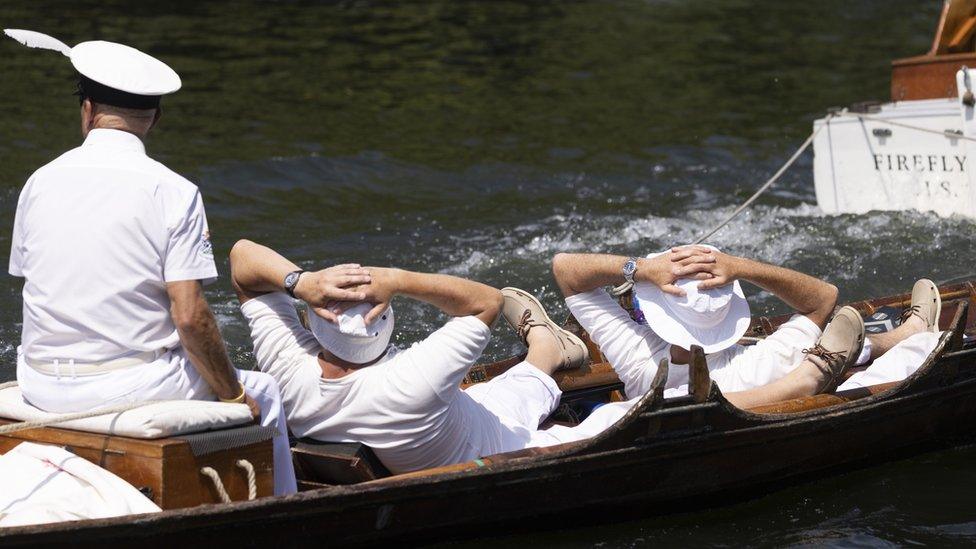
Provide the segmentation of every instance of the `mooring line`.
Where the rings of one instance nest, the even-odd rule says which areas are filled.
[[[827,125],[824,124],[815,129],[779,170],[770,178],[748,199],[723,221],[707,233],[702,236],[692,243],[694,245],[700,244],[723,228],[749,206],[772,186],[793,164],[797,159],[813,142],[820,130]]]
[[[821,130],[827,124],[825,123],[815,129],[790,157],[758,190],[735,210],[723,221],[692,243],[692,245],[700,244],[712,236],[724,227],[739,215],[764,193],[792,166],[799,157],[813,142],[815,138]],[[626,282],[610,290],[613,296],[619,296],[632,289],[632,283]],[[826,121],[828,121],[834,116],[829,114]]]

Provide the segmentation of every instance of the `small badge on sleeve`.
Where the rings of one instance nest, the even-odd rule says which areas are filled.
[[[204,231],[202,235],[201,244],[199,253],[204,257],[211,259],[213,258],[212,244],[210,239],[210,235],[209,231]]]

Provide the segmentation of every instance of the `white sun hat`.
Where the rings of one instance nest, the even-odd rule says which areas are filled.
[[[4,29],[5,34],[29,47],[55,50],[68,57],[81,77],[79,86],[83,95],[101,103],[130,108],[153,108],[158,106],[160,97],[179,90],[181,86],[181,79],[174,70],[160,60],[129,46],[108,41],[89,41],[80,43],[72,48],[55,38],[38,32],[19,29]]]
[[[393,308],[389,307],[370,324],[366,324],[365,317],[374,305],[367,303],[361,303],[339,315],[337,324],[322,318],[310,310],[308,316],[310,330],[320,345],[338,358],[354,364],[365,364],[376,360],[387,350],[393,333],[394,321]]]
[[[642,312],[649,326],[656,334],[669,343],[688,350],[693,345],[700,345],[706,353],[714,353],[732,346],[743,336],[751,322],[750,308],[738,281],[725,286],[708,290],[698,290],[699,281],[692,279],[679,279],[674,284],[686,292],[685,296],[675,296],[664,292],[655,284],[644,282],[634,284],[634,294],[637,306]],[[648,254],[648,260],[666,252]]]

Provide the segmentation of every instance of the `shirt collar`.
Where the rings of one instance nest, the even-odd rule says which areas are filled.
[[[130,150],[145,154],[145,146],[141,139],[137,136],[131,133],[119,130],[111,129],[97,128],[89,131],[88,135],[82,146],[94,146],[107,147],[119,150]]]

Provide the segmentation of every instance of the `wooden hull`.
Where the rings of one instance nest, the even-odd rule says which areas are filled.
[[[925,55],[896,60],[892,62],[891,101],[908,101],[930,99],[957,99],[959,92],[956,83],[956,73],[965,66],[971,67],[976,66],[976,53],[962,53],[945,55]]]
[[[665,401],[659,397],[666,371],[658,373],[659,383],[618,425],[589,441],[486,458],[484,466],[468,464],[347,486],[323,488],[286,497],[196,508],[143,516],[8,529],[0,537],[0,546],[121,544],[145,547],[171,547],[179,543],[260,546],[290,543],[362,544],[470,535],[487,524],[525,526],[527,518],[586,508],[588,520],[618,517],[624,508],[629,516],[667,513],[679,505],[711,505],[717,496],[741,498],[764,494],[769,488],[861,464],[877,462],[970,438],[976,431],[976,349],[961,350],[963,330],[971,321],[966,307],[976,295],[971,282],[943,294],[961,296],[955,308],[952,337],[944,337],[934,355],[907,381],[860,399],[790,414],[757,414],[733,408],[712,384],[706,393]],[[882,304],[900,303],[905,296],[857,304],[863,310]]]

